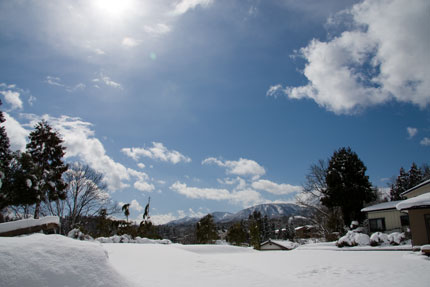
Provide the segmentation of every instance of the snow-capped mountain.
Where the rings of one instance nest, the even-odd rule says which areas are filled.
[[[212,215],[215,223],[223,223],[235,221],[246,220],[254,211],[261,212],[262,217],[266,216],[269,218],[273,218],[286,217],[300,215],[307,215],[309,210],[296,204],[288,203],[271,203],[269,204],[262,204],[250,207],[242,210],[234,214],[227,212],[214,212],[210,215]],[[169,222],[167,225],[180,225],[193,224],[198,222],[201,218],[193,217],[186,217],[181,219],[180,219]]]
[[[272,203],[268,204],[262,204],[250,207],[242,210],[233,215],[229,219],[229,221],[236,221],[245,220],[255,211],[261,213],[262,217],[267,216],[268,218],[272,218],[287,217],[297,215],[306,215],[308,211],[307,209],[296,204],[288,203]]]

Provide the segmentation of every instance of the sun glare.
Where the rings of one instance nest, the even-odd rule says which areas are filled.
[[[133,6],[134,1],[132,0],[96,0],[94,3],[96,9],[101,13],[106,16],[111,17],[121,17],[123,16],[134,7]]]

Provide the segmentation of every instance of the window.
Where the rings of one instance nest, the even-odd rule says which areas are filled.
[[[380,231],[385,231],[385,218],[377,218],[373,219],[369,219],[369,224],[370,230],[371,232]]]
[[[404,226],[409,226],[409,216],[407,215],[401,215],[400,217],[401,225]]]

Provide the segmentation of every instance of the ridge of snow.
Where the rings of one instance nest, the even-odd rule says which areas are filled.
[[[58,216],[47,216],[42,218],[36,219],[32,218],[2,223],[0,225],[0,233],[27,228],[35,226],[38,226],[46,224],[54,223],[58,225],[60,225],[60,220]]]

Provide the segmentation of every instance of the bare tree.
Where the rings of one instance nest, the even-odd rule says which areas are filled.
[[[97,172],[87,165],[83,165],[79,163],[73,163],[64,175],[64,179],[67,184],[67,196],[66,200],[57,203],[56,210],[52,207],[50,212],[55,211],[60,216],[68,219],[72,228],[79,220],[82,216],[97,216],[102,210],[106,210],[106,214],[118,213],[118,205],[112,201],[107,191],[107,186],[103,181],[103,175]]]
[[[303,192],[299,194],[296,198],[297,203],[311,209],[312,211],[312,215],[311,219],[325,237],[331,239],[330,236],[334,231],[340,231],[343,227],[343,222],[341,214],[339,210],[335,208],[330,209],[321,204],[321,199],[324,191],[327,187],[326,181],[327,163],[325,160],[319,160],[317,163],[310,166],[309,172],[306,176],[306,180],[303,186]]]

